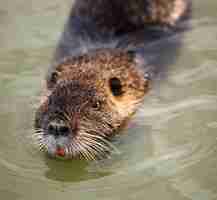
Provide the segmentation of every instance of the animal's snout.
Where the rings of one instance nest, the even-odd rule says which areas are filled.
[[[65,122],[61,121],[51,121],[48,126],[48,132],[51,136],[52,135],[56,137],[63,136],[68,136],[70,132],[70,128],[67,126]]]

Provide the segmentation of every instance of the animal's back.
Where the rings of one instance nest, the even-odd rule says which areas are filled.
[[[186,26],[184,24],[191,14],[191,0],[108,0],[75,0],[63,33],[56,50],[54,61],[58,63],[67,57],[74,56],[85,53],[92,49],[107,48],[116,48],[129,49],[144,48],[153,41],[161,40],[182,31]]]

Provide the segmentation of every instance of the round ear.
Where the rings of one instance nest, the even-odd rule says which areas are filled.
[[[123,84],[122,84],[120,79],[116,77],[112,78],[109,80],[109,86],[111,91],[113,95],[113,96],[118,97],[120,97],[123,93]]]

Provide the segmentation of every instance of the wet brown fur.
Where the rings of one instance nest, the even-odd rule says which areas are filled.
[[[63,63],[58,65],[53,73],[55,77],[49,84],[53,91],[56,97],[64,96],[60,102],[64,105],[68,105],[73,108],[78,107],[82,107],[81,104],[92,100],[87,97],[89,95],[79,96],[83,87],[85,94],[88,94],[87,90],[94,91],[100,102],[107,106],[107,112],[111,114],[113,109],[119,116],[116,127],[120,126],[122,120],[126,120],[135,110],[135,106],[141,102],[145,94],[149,88],[149,80],[144,78],[144,72],[138,69],[135,58],[127,52],[107,50],[98,50],[90,54],[82,55],[78,57],[66,59]],[[123,95],[116,97],[113,96],[109,86],[109,81],[113,78],[118,78],[121,82]],[[48,102],[52,93],[48,92],[48,95],[44,96],[43,99],[41,108],[37,118],[38,122],[47,111],[48,113]],[[77,85],[77,88],[66,87],[71,84]],[[76,115],[77,110],[71,111],[70,115]],[[75,94],[70,97],[72,90]],[[64,87],[67,89],[66,93],[64,93]],[[78,97],[78,102],[74,100]],[[89,108],[89,104],[85,105]],[[112,127],[115,123],[113,121]],[[66,94],[68,91],[69,95]]]
[[[135,49],[140,46],[144,47],[146,40],[142,30],[146,27],[159,25],[163,30],[165,26],[167,27],[176,28],[179,21],[187,15],[190,8],[190,0],[80,0],[76,0],[73,6],[69,20],[66,26],[65,31],[57,49],[54,63],[49,73],[47,80],[46,93],[42,98],[41,104],[36,113],[35,125],[36,129],[40,132],[37,136],[41,147],[47,149],[48,144],[44,143],[44,138],[48,134],[48,125],[52,120],[59,119],[63,120],[70,129],[69,142],[65,147],[66,154],[66,158],[83,157],[86,159],[93,159],[109,151],[109,146],[104,139],[112,136],[136,110],[150,88],[151,72],[146,72],[149,67],[144,60],[143,54],[136,53]],[[133,53],[127,48],[116,47],[112,45],[108,45],[111,41],[120,39],[121,34],[129,44],[133,46]],[[111,87],[111,80],[120,81],[121,85],[120,94],[116,95]],[[111,32],[112,40],[105,39],[105,48],[102,44],[106,34]],[[94,36],[90,39],[93,32],[97,32]],[[92,25],[96,28],[92,32]],[[70,53],[76,51],[76,54]]]
[[[113,30],[116,32],[125,33],[130,31],[134,31],[147,25],[148,24],[158,24],[166,26],[174,26],[184,17],[189,13],[187,11],[190,7],[190,0],[109,0],[111,1],[103,0],[94,0],[94,4],[92,0],[86,0],[85,2],[81,1],[76,1],[74,7],[72,11],[72,16],[92,17],[95,22],[99,28],[105,31],[109,31]]]

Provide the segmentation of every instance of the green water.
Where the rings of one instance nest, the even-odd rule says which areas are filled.
[[[124,134],[115,144],[117,151],[110,159],[96,163],[87,164],[83,162],[50,160],[36,150],[31,141],[33,115],[41,90],[44,78],[53,50],[69,11],[71,0],[49,0],[45,1],[19,0],[0,0],[0,125],[0,198],[5,200],[72,199],[107,200],[132,199],[141,200],[145,199],[154,200],[158,199],[169,200],[217,200],[217,74],[217,2],[213,0],[206,1],[200,0],[194,1],[194,16],[192,22],[192,30],[185,34],[181,53],[175,64],[170,66],[168,78],[162,82],[147,95],[143,106],[131,122]]]

